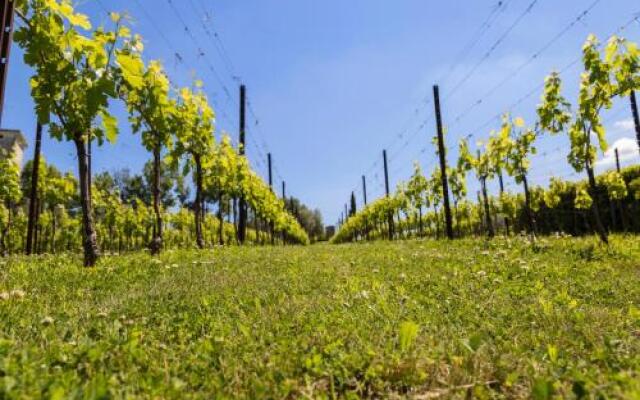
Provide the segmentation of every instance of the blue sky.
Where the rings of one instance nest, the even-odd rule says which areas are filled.
[[[564,69],[579,56],[581,46],[590,32],[605,40],[640,11],[640,3],[633,0],[476,0],[440,2],[421,0],[241,0],[86,0],[77,7],[90,16],[95,25],[108,21],[105,9],[130,13],[134,30],[145,38],[145,57],[162,60],[175,84],[188,85],[195,76],[202,80],[218,114],[218,132],[226,131],[237,137],[238,81],[247,84],[250,106],[248,154],[255,168],[266,177],[266,151],[273,152],[277,184],[286,179],[289,193],[322,210],[328,224],[336,221],[353,189],[361,203],[360,176],[367,173],[370,200],[383,195],[382,148],[389,149],[391,186],[411,175],[413,161],[419,161],[428,174],[435,165],[435,152],[430,141],[435,132],[431,92],[433,83],[441,84],[444,122],[448,132],[449,162],[455,162],[457,138],[474,133],[473,142],[486,138],[491,129],[499,127],[498,113],[510,111],[532,122],[541,91],[536,89],[551,70],[563,70],[567,97],[575,99],[579,65]],[[21,50],[14,44],[2,127],[22,129],[31,143],[34,130],[33,104],[29,95],[28,81],[31,71],[23,64]],[[94,171],[126,167],[138,172],[150,155],[140,146],[140,138],[131,134],[121,105],[113,104],[122,129],[117,143],[96,150]],[[541,139],[531,172],[533,184],[544,184],[551,174],[577,180],[566,163],[567,143],[562,136]],[[622,147],[625,163],[636,162],[628,101],[622,99],[605,115],[610,141]],[[46,140],[42,146],[46,159],[64,170],[77,171],[72,144]],[[640,42],[640,22],[628,24],[622,35]],[[600,168],[611,167],[611,157],[604,157]],[[569,25],[586,9],[591,11],[575,24]],[[471,194],[478,187],[470,176]]]

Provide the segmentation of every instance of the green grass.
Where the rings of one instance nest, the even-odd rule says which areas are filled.
[[[377,243],[361,245],[266,248],[230,248],[201,252],[189,251],[169,252],[156,259],[142,253],[105,259],[96,270],[83,269],[77,259],[68,256],[0,259],[0,294],[6,298],[0,301],[0,398],[125,398],[332,398],[368,397],[463,398],[468,396],[508,398],[589,397],[640,398],[640,239],[614,238],[610,249],[600,248],[593,239],[544,239],[534,248],[522,239],[483,241]]]

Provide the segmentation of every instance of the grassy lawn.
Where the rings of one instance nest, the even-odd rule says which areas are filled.
[[[640,398],[640,239],[614,238],[610,249],[600,248],[593,239],[544,239],[534,248],[521,239],[499,239],[489,244],[481,241],[380,243],[359,245],[273,248],[227,248],[205,252],[187,251],[168,252],[156,259],[143,253],[109,258],[93,271],[82,268],[79,260],[68,256],[0,259],[0,398],[122,398],[345,398],[369,397],[400,398],[515,398],[586,397]]]

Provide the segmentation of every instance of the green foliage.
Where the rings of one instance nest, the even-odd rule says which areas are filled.
[[[467,171],[474,170],[476,177],[480,180],[493,178],[497,171],[497,164],[493,162],[493,154],[489,152],[486,145],[479,143],[479,147],[484,147],[485,151],[483,152],[479,149],[476,156],[471,154],[467,140],[462,140],[459,144],[459,154],[458,167],[462,170]]]
[[[633,179],[629,184],[629,191],[632,193],[635,200],[640,200],[640,177]]]
[[[183,165],[185,173],[192,171],[196,166],[198,158],[205,168],[209,167],[212,158],[210,154],[214,151],[214,125],[215,113],[209,105],[205,94],[201,91],[195,92],[188,88],[182,88],[179,94],[178,102],[172,115],[171,128],[176,137],[176,142],[171,154],[171,159],[177,164],[178,160],[185,155],[189,156],[188,162]]]
[[[606,188],[608,196],[611,200],[624,200],[628,196],[628,192],[626,184],[622,175],[616,171],[609,171],[599,177],[599,184]]]
[[[512,221],[516,219],[519,209],[521,206],[522,201],[518,195],[514,195],[506,191],[500,195],[500,212],[507,218]]]
[[[449,168],[448,175],[449,184],[451,192],[453,196],[455,203],[458,203],[464,199],[467,195],[467,190],[466,173],[463,169],[457,168]]]
[[[589,195],[587,187],[584,185],[579,185],[576,189],[575,205],[576,209],[581,210],[586,210],[590,209],[593,203],[593,198]]]
[[[9,203],[17,203],[20,199],[22,195],[20,185],[20,175],[18,166],[14,163],[12,158],[7,154],[2,154],[5,152],[0,149],[0,203],[4,204]]]
[[[29,0],[27,5],[29,22],[15,32],[15,40],[24,50],[24,62],[35,69],[35,73],[31,80],[32,96],[35,102],[39,123],[48,124],[51,136],[59,140],[84,141],[95,137],[101,144],[105,139],[111,142],[115,141],[117,134],[117,122],[108,110],[109,100],[116,97],[115,78],[112,61],[113,55],[122,40],[130,39],[129,30],[117,21],[114,30],[108,31],[103,28],[94,29],[86,16],[75,12],[69,0]],[[51,115],[55,115],[57,120],[51,120]]]
[[[39,122],[48,125],[51,136],[60,140],[74,140],[79,154],[89,140],[96,139],[99,144],[115,141],[118,133],[118,122],[109,111],[109,101],[118,98],[124,100],[134,132],[142,134],[142,143],[154,156],[154,163],[159,169],[160,178],[164,176],[159,154],[169,148],[167,160],[176,170],[180,169],[184,176],[192,175],[197,184],[197,204],[204,203],[203,192],[218,190],[220,201],[229,196],[245,196],[256,214],[272,222],[278,231],[286,234],[288,240],[298,243],[308,243],[308,237],[295,218],[288,213],[283,204],[250,168],[246,159],[239,156],[226,138],[219,147],[214,142],[215,113],[196,80],[195,90],[185,88],[174,94],[160,62],[152,61],[146,66],[142,58],[143,45],[141,37],[132,33],[123,23],[125,18],[117,13],[110,13],[113,31],[100,27],[94,29],[86,16],[76,12],[69,0],[22,0],[16,5],[29,21],[15,33],[16,42],[24,49],[26,63],[34,68],[36,74],[30,79]],[[109,236],[102,242],[112,248],[118,232],[127,236],[127,248],[138,248],[141,236],[147,238],[150,228],[156,229],[151,218],[148,199],[139,191],[132,197],[127,193],[116,193],[108,191],[109,181],[98,182],[107,186],[95,188],[97,212],[90,212],[92,201],[87,196],[80,199],[91,216],[97,219],[100,232]],[[44,215],[51,224],[52,249],[56,249],[56,217],[53,213],[62,206],[69,211],[69,189],[78,187],[63,177],[50,178],[42,172],[38,192],[47,199],[52,215]],[[73,237],[76,232],[68,230],[57,234]],[[66,243],[68,249],[75,249],[75,241]],[[60,211],[60,216],[70,221],[69,216]],[[160,182],[158,189],[162,192],[166,187]],[[154,210],[158,215],[164,211]],[[183,204],[187,196],[183,193]]]
[[[524,121],[520,118],[516,119],[516,123],[510,121],[508,116],[505,116],[500,136],[503,143],[505,161],[507,173],[514,178],[518,184],[522,184],[526,178],[530,168],[530,161],[529,156],[536,154],[537,151],[534,145],[537,136],[534,130],[524,128]]]
[[[164,73],[162,66],[159,61],[152,61],[146,69],[139,53],[135,51],[125,51],[116,53],[116,59],[120,69],[120,75],[121,81],[119,82],[121,95],[125,100],[129,113],[134,132],[142,132],[143,145],[150,152],[170,145],[174,126],[171,122],[171,116],[176,112],[175,102],[170,99],[170,86],[168,77]]]
[[[567,192],[568,184],[564,181],[556,177],[551,178],[550,185],[546,192],[545,191],[544,200],[545,204],[550,208],[555,208],[559,206],[562,200],[561,194]]]
[[[635,44],[614,36],[609,41],[602,56],[599,49],[600,45],[595,35],[590,35],[583,47],[583,60],[584,72],[581,76],[577,110],[572,116],[569,103],[561,94],[561,80],[558,73],[554,73],[547,78],[541,104],[538,108],[541,129],[557,134],[567,129],[571,145],[568,160],[575,170],[579,172],[593,167],[599,150],[603,152],[607,150],[606,133],[600,115],[601,110],[611,108],[614,97],[627,95],[630,90],[640,87],[638,50]],[[594,145],[592,135],[596,138],[598,147]]]
[[[444,222],[440,207],[441,187],[439,171],[436,169],[428,181],[427,189],[423,194],[424,201],[422,211],[418,214],[418,204],[408,185],[400,184],[397,191],[390,197],[375,201],[347,221],[332,239],[334,243],[339,243],[387,238],[387,225],[389,214],[393,215],[397,230],[395,238],[407,238],[431,236],[439,238]],[[589,191],[588,181],[572,182],[553,177],[548,188],[537,186],[529,187],[531,206],[536,222],[538,233],[549,234],[560,232],[581,235],[593,232],[591,227],[583,223],[586,213],[594,203]],[[622,170],[620,174],[616,172],[608,172],[596,177],[596,193],[608,193],[608,198],[599,195],[598,202],[602,209],[612,207],[611,200],[615,200],[623,211],[612,213],[614,220],[605,221],[608,228],[613,231],[630,230],[634,232],[640,231],[640,220],[628,213],[638,209],[634,199],[640,199],[640,167],[630,167]],[[498,197],[489,197],[489,203],[493,214],[500,214],[512,222],[513,232],[518,232],[529,228],[524,195],[506,191]],[[458,236],[476,236],[483,226],[482,217],[484,213],[481,202],[474,203],[463,199],[454,204],[453,214],[455,231]],[[411,179],[415,182],[419,179],[415,173]],[[450,182],[453,175],[449,173]],[[620,224],[622,218],[626,219]]]
[[[414,163],[414,173],[407,183],[405,194],[410,202],[417,208],[428,206],[429,202],[427,198],[427,193],[430,187],[430,183],[423,174],[421,167],[418,163]]]
[[[537,111],[540,123],[540,128],[554,134],[564,131],[571,120],[572,115],[570,111],[571,107],[570,103],[562,96],[562,81],[558,72],[553,72],[545,80],[544,92],[542,98],[542,103],[538,106]]]
[[[403,352],[407,351],[412,345],[418,336],[419,330],[419,326],[415,323],[411,321],[406,321],[400,324],[399,331],[399,342],[400,350]]]

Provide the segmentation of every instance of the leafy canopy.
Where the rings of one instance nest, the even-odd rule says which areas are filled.
[[[40,124],[49,124],[50,135],[59,140],[85,140],[92,136],[102,143],[105,139],[111,142],[115,142],[118,132],[116,118],[108,110],[109,100],[116,97],[115,82],[112,59],[114,52],[121,42],[130,38],[130,30],[121,24],[122,18],[114,16],[115,29],[109,31],[101,27],[92,30],[92,26],[86,15],[76,13],[69,0],[28,0],[18,5],[28,13],[29,23],[17,30],[15,34],[15,41],[25,50],[24,59],[26,64],[34,68],[35,72],[31,79],[31,90]],[[52,113],[57,117],[56,121],[49,120]],[[100,124],[95,123],[99,116]]]

